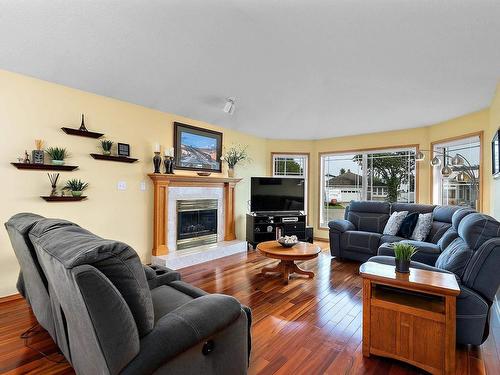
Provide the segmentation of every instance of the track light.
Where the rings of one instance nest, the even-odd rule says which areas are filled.
[[[226,102],[224,107],[223,110],[224,112],[230,114],[231,116],[234,112],[235,108],[235,98],[233,97],[228,97],[230,98],[226,98]]]

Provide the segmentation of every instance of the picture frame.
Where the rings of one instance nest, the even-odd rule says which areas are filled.
[[[174,122],[174,147],[175,169],[184,170],[214,172],[218,173],[222,172],[222,164],[221,160],[222,152],[223,133],[193,126],[177,122]]]
[[[117,155],[120,156],[125,157],[129,157],[130,155],[130,146],[129,144],[121,143],[117,143]]]
[[[500,129],[498,130],[497,130],[492,140],[492,174],[495,178],[500,177]]]

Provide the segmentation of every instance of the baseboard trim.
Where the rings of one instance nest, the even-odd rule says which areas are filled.
[[[2,297],[0,297],[0,304],[9,302],[21,299],[24,298],[18,293],[15,294]]]
[[[317,237],[313,237],[313,240],[316,241],[324,242],[328,242],[328,239],[326,238]]]

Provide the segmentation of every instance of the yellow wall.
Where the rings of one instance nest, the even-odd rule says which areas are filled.
[[[149,260],[152,246],[152,187],[146,173],[152,173],[151,157],[154,143],[158,142],[168,147],[172,147],[173,131],[172,121],[179,121],[198,126],[223,131],[215,126],[112,99],[0,70],[0,125],[1,129],[0,152],[0,209],[0,222],[4,223],[13,214],[26,211],[37,213],[45,216],[64,218],[75,222],[103,237],[120,240],[132,245],[145,263]],[[67,164],[78,165],[79,169],[74,172],[61,172],[59,186],[69,178],[80,178],[89,182],[88,201],[64,203],[47,203],[38,196],[50,194],[50,185],[46,172],[18,170],[9,164],[25,152],[34,149],[34,139],[44,139],[47,146],[65,146],[72,154]],[[78,127],[80,113],[85,113],[89,130],[101,131],[111,140],[131,144],[131,156],[139,158],[139,163],[129,164],[94,160],[88,154],[92,152],[99,152],[97,140],[67,135],[61,131],[60,126]],[[235,131],[224,129],[224,146],[234,143],[248,144],[252,163],[236,169],[237,176],[242,177],[266,174],[268,157],[265,151],[265,140]],[[15,284],[18,271],[18,265],[5,230],[0,230],[0,296],[16,293]],[[236,217],[238,238],[244,238],[245,217],[249,195],[248,179],[244,179],[236,188]],[[127,181],[127,191],[118,191],[116,185],[119,180]],[[140,181],[147,181],[147,192],[140,191]],[[190,174],[179,170],[178,174]]]
[[[491,141],[493,137],[495,132],[500,128],[500,83],[497,86],[496,92],[492,101],[490,109],[490,127],[487,135],[485,139],[488,144],[489,153],[488,158],[488,164],[490,164],[490,172],[489,178],[491,182],[490,187],[490,213],[497,218],[500,218],[500,197],[498,196],[500,193],[500,177],[494,180],[491,176],[491,165],[490,163],[491,157],[490,141]]]
[[[236,172],[239,178],[271,174],[271,152],[306,152],[310,154],[309,187],[309,222],[315,226],[315,237],[327,238],[327,231],[318,229],[319,165],[319,153],[371,148],[380,148],[416,144],[423,149],[429,149],[431,142],[478,131],[484,131],[483,150],[483,210],[500,218],[500,200],[494,197],[500,190],[500,180],[491,179],[491,138],[500,124],[500,84],[490,108],[431,126],[412,129],[319,140],[299,141],[267,140],[216,126],[20,75],[0,70],[0,125],[2,130],[0,148],[0,169],[2,180],[0,186],[0,221],[4,222],[13,214],[24,211],[35,212],[45,216],[65,218],[76,222],[101,236],[124,241],[134,247],[144,262],[149,260],[152,244],[152,187],[147,175],[152,169],[151,161],[153,144],[157,142],[171,148],[173,140],[173,121],[185,122],[197,126],[223,131],[225,146],[235,143],[247,144],[252,161],[249,165],[238,167]],[[17,170],[8,163],[34,148],[34,139],[45,139],[45,146],[65,146],[71,154],[68,164],[80,165],[75,172],[61,172],[59,186],[69,178],[82,178],[90,183],[87,201],[72,203],[46,203],[38,197],[50,193],[50,185],[45,172]],[[140,159],[139,163],[131,164],[96,161],[89,156],[89,152],[99,152],[98,141],[64,134],[60,126],[79,126],[79,116],[83,111],[86,115],[88,129],[104,132],[109,139],[131,144],[131,155]],[[5,231],[0,229],[0,297],[14,293],[18,266]],[[249,178],[237,185],[236,196],[237,237],[244,240],[245,218],[249,196]],[[428,161],[419,164],[418,178],[418,200],[423,203],[430,203],[430,169]],[[119,180],[127,181],[127,191],[118,191],[116,185]],[[147,191],[143,192],[139,188],[141,180],[147,182]]]
[[[314,225],[316,238],[328,238],[327,230],[318,226],[319,206],[319,157],[321,153],[336,152],[376,148],[387,148],[405,145],[417,145],[421,149],[430,149],[431,142],[475,132],[484,131],[483,152],[484,177],[483,184],[483,211],[490,212],[490,183],[491,170],[489,148],[489,141],[491,137],[487,138],[486,133],[490,131],[490,119],[489,108],[431,126],[396,131],[373,133],[361,135],[334,138],[311,141],[282,141],[268,140],[269,158],[272,152],[292,152],[295,150],[303,152],[310,152],[311,156],[310,165],[310,198],[311,206],[309,212],[311,217],[309,221]],[[430,178],[431,170],[427,158],[425,162],[418,163],[417,183],[418,187],[418,202],[423,203],[431,203]],[[269,161],[268,173],[273,172]]]

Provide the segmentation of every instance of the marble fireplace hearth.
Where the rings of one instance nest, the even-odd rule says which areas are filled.
[[[173,269],[178,269],[234,254],[247,251],[247,243],[236,239],[234,225],[234,186],[241,180],[234,178],[187,176],[154,174],[150,174],[154,187],[154,225],[152,259],[153,264],[163,265]],[[178,249],[177,237],[178,233],[177,222],[178,218],[177,205],[178,201],[203,200],[217,200],[217,242],[189,248]]]

